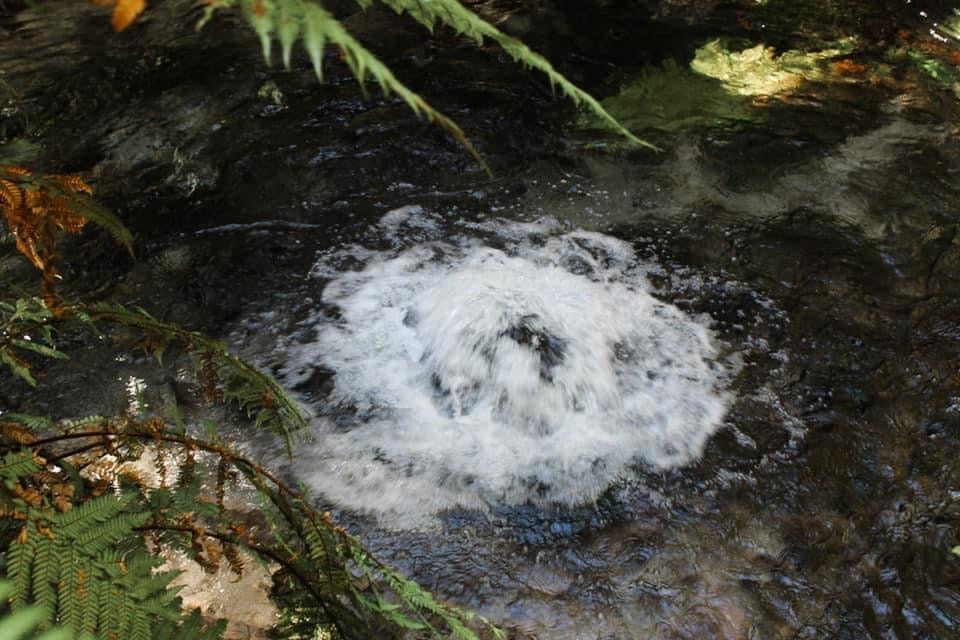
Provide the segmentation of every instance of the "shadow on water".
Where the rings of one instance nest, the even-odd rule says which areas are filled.
[[[304,65],[289,73],[263,70],[253,38],[227,20],[198,37],[172,9],[159,11],[137,34],[101,40],[103,21],[78,3],[22,10],[3,19],[11,34],[0,54],[17,62],[3,77],[25,97],[3,114],[3,132],[35,127],[51,168],[93,171],[100,192],[140,234],[140,261],[132,265],[108,258],[99,238],[85,238],[68,262],[94,257],[87,278],[109,283],[112,297],[163,311],[165,317],[230,338],[241,353],[274,370],[319,414],[332,413],[335,371],[318,361],[291,372],[290,362],[316,339],[318,323],[341,323],[340,309],[323,299],[328,283],[381,257],[449,237],[510,251],[503,228],[548,217],[563,229],[599,232],[629,243],[656,297],[708,322],[734,369],[728,413],[696,463],[661,471],[637,459],[588,505],[491,503],[480,509],[448,508],[416,528],[397,528],[361,511],[337,511],[377,553],[443,596],[477,609],[521,638],[952,638],[960,634],[960,534],[960,247],[957,237],[960,149],[956,136],[958,51],[952,41],[929,36],[952,20],[952,3],[720,2],[598,3],[594,17],[620,27],[561,42],[557,34],[576,30],[576,6],[496,0],[477,5],[537,45],[666,150],[658,155],[619,149],[608,135],[566,124],[571,114],[538,80],[445,33],[430,42],[382,13],[348,18],[404,76],[465,125],[499,177],[488,182],[456,145],[388,100],[365,101],[338,62],[330,59],[330,83],[319,87]],[[80,374],[97,355],[76,354],[55,397],[43,399],[2,384],[3,406],[26,411],[85,414],[123,401],[122,383],[92,398]],[[562,365],[572,346],[527,323],[505,330],[515,344],[540,350],[546,371]],[[709,44],[714,67],[692,70]],[[6,257],[0,265],[11,280],[25,276]],[[276,454],[269,443],[250,442],[266,459]],[[777,83],[744,84],[747,72]],[[660,33],[647,48],[633,36]],[[131,375],[144,366],[131,359],[123,365]]]

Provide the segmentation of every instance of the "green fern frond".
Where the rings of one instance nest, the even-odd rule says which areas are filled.
[[[65,354],[56,349],[53,333],[50,323],[54,318],[51,312],[40,298],[26,297],[17,299],[14,303],[5,302],[0,305],[0,361],[8,367],[14,375],[22,379],[32,386],[36,386],[36,381],[31,373],[29,363],[19,352],[27,351],[48,357],[59,359],[66,358]]]
[[[12,412],[3,414],[3,418],[20,425],[35,433],[50,430],[53,426],[53,421],[46,417]]]
[[[456,618],[454,617],[446,617],[444,620],[456,637],[460,638],[463,640],[479,640],[477,635],[472,630],[467,627]]]
[[[167,341],[180,343],[195,357],[198,373],[212,378],[203,382],[218,385],[225,401],[234,403],[249,416],[257,416],[256,425],[270,430],[283,438],[291,456],[294,438],[307,434],[307,423],[305,413],[277,382],[244,361],[228,352],[222,344],[199,333],[185,330],[179,327],[158,320],[142,309],[130,310],[120,305],[98,304],[76,309],[96,321],[106,321],[128,327],[138,328],[150,334],[163,336]],[[213,443],[217,437],[214,429],[210,438]]]
[[[152,640],[151,629],[151,620],[145,616],[136,616],[131,626],[131,631],[129,636],[130,640]]]
[[[35,547],[32,582],[33,592],[33,601],[47,610],[51,611],[55,610],[57,601],[56,586],[59,570],[58,564],[59,558],[54,544],[40,544]]]
[[[14,588],[10,601],[13,606],[23,606],[27,599],[27,595],[30,591],[34,553],[34,549],[37,535],[35,527],[30,523],[25,526],[26,540],[14,540],[7,552],[7,563],[8,577],[12,580]]]
[[[31,351],[46,357],[62,360],[67,359],[67,355],[53,347],[48,346],[39,342],[31,341],[18,338],[13,338],[10,342],[11,345],[23,350]]]
[[[95,554],[95,563],[98,569],[108,577],[112,579],[119,579],[124,573],[124,560],[127,550],[122,550],[114,547],[101,550]]]
[[[137,529],[155,516],[148,500],[136,489],[127,489],[121,496],[105,495],[92,498],[79,494],[67,511],[54,513],[29,506],[19,497],[11,501],[24,515],[23,528],[4,549],[5,573],[12,579],[11,604],[18,608],[34,604],[45,613],[40,626],[49,626],[55,622],[88,639],[167,640],[172,634],[157,635],[161,622],[170,623],[175,631],[186,618],[180,607],[179,589],[170,586],[178,572],[156,572],[163,559],[147,552],[144,539]],[[10,482],[18,482],[40,470],[30,450],[25,447],[0,457],[0,478]],[[198,626],[199,636],[211,640],[220,636],[223,625]],[[38,473],[30,481],[38,485],[58,480],[43,480]],[[186,512],[167,512],[174,521]],[[188,490],[197,494],[196,482]]]
[[[40,606],[34,606],[22,609],[0,616],[0,637],[4,640],[25,640],[27,634],[32,632],[49,620],[50,611]],[[75,638],[68,628],[56,628],[48,630],[37,636],[32,636],[32,640],[71,640]],[[8,581],[0,581],[0,603],[5,602],[15,591],[14,585]],[[0,606],[0,612],[4,608]]]
[[[28,383],[31,387],[36,387],[37,383],[30,370],[30,368],[7,347],[3,346],[0,350],[0,362],[6,365],[13,375]]]
[[[378,599],[372,608],[385,616],[390,621],[399,627],[406,630],[422,630],[431,628],[428,624],[422,621],[417,621],[404,614],[403,607],[399,604],[388,602],[382,599]]]
[[[60,576],[58,594],[58,616],[61,623],[75,630],[82,630],[93,633],[94,628],[84,628],[84,610],[81,606],[84,598],[79,589],[80,571],[78,560],[78,554],[72,548],[66,555],[60,566]],[[109,597],[105,596],[97,601],[102,611],[110,610]],[[105,580],[100,587],[109,591],[109,584]],[[98,588],[95,584],[93,588]]]
[[[370,77],[376,81],[385,95],[398,95],[416,115],[442,127],[461,144],[489,175],[489,168],[458,125],[395,77],[391,70],[357,40],[318,2],[310,0],[239,0],[243,13],[259,37],[265,59],[269,64],[274,36],[280,41],[283,63],[286,68],[290,67],[293,45],[301,38],[318,78],[322,81],[324,47],[329,43],[339,46],[341,56],[361,85]],[[480,44],[486,39],[495,42],[515,60],[546,75],[551,85],[578,105],[583,105],[614,131],[636,144],[652,149],[656,147],[632,134],[603,108],[599,102],[560,73],[543,57],[518,40],[503,33],[455,0],[381,0],[397,13],[407,13],[431,31],[439,24],[446,25]],[[235,0],[220,0],[218,7],[230,7]],[[363,9],[371,6],[371,0],[356,0]],[[208,11],[201,23],[210,17]]]
[[[385,95],[396,94],[419,116],[442,127],[459,142],[489,175],[489,168],[458,125],[397,79],[389,68],[349,33],[320,3],[307,0],[241,0],[243,12],[260,38],[265,59],[270,63],[272,39],[275,33],[280,41],[285,65],[289,68],[292,46],[302,34],[303,42],[318,77],[322,80],[322,67],[323,49],[326,43],[337,44],[351,72],[362,85],[369,78],[376,80]]]
[[[71,539],[75,539],[97,529],[103,523],[115,518],[131,505],[137,496],[131,493],[120,497],[110,495],[102,496],[86,502],[64,513],[55,515],[54,523],[57,531]]]
[[[108,580],[97,581],[95,586],[96,594],[95,598],[89,603],[86,609],[92,619],[85,618],[83,622],[83,630],[87,633],[93,633],[98,627],[104,629],[110,629],[108,622],[112,608],[112,585]]]
[[[292,48],[301,32],[301,25],[304,19],[303,12],[303,6],[296,0],[278,0],[279,8],[279,15],[277,29],[278,37],[281,43],[283,64],[285,68],[289,69],[291,64]]]
[[[79,534],[74,536],[75,542],[88,553],[95,554],[127,538],[135,528],[145,523],[150,517],[149,512],[136,512],[138,513],[123,514],[113,518],[97,527],[88,529]]]
[[[83,633],[94,633],[97,628],[97,622],[105,608],[112,606],[111,589],[111,583],[106,580],[98,581],[85,591],[83,598],[83,606],[79,614],[81,620],[79,629]]]
[[[219,620],[205,627],[199,608],[195,608],[181,619],[178,625],[170,621],[163,622],[157,630],[155,636],[167,640],[218,640],[226,629],[227,620]]]
[[[41,180],[43,186],[51,192],[66,198],[73,211],[88,221],[105,230],[133,256],[133,237],[131,233],[115,214],[100,204],[92,197],[84,193],[79,193],[64,189],[53,180]]]
[[[41,151],[41,147],[37,144],[19,137],[1,146],[0,147],[0,164],[9,165],[21,165],[35,160]]]
[[[17,322],[30,323],[39,325],[53,318],[52,314],[42,299],[35,297],[30,297],[26,298],[18,298],[13,305],[4,305],[3,310],[6,313],[10,313],[9,322]]]
[[[583,104],[613,130],[634,143],[655,150],[659,149],[631,133],[603,108],[595,98],[575,85],[555,68],[541,55],[533,51],[521,41],[505,34],[464,6],[457,0],[380,0],[398,13],[407,13],[431,31],[437,23],[441,23],[474,40],[479,45],[486,39],[495,42],[516,61],[545,74],[553,87],[559,88],[562,94],[573,100],[574,104]]]
[[[6,483],[14,483],[34,472],[38,470],[41,466],[36,462],[32,450],[23,448],[16,451],[12,451],[5,454],[0,459],[0,479]]]
[[[139,557],[151,559],[151,563],[143,563],[139,567],[129,566],[126,576],[120,582],[127,586],[130,597],[141,602],[143,607],[164,607],[173,602],[181,588],[169,589],[169,585],[177,576],[179,572],[169,571],[158,573],[151,573],[161,562],[153,556],[142,555]]]
[[[104,416],[94,415],[78,418],[64,419],[57,422],[57,427],[65,433],[87,430],[92,427],[105,424],[108,420]]]
[[[111,582],[104,580],[97,583],[99,609],[98,607],[96,622],[93,626],[84,626],[86,632],[93,633],[97,628],[104,629],[114,629],[115,622],[116,608],[113,604],[113,586]],[[94,607],[90,607],[91,612]]]
[[[469,621],[477,621],[485,627],[497,638],[503,638],[503,632],[485,619],[465,610],[438,602],[430,593],[411,580],[401,575],[394,570],[378,563],[370,557],[367,551],[354,539],[350,539],[349,556],[355,564],[367,577],[371,584],[383,580],[397,598],[397,604],[384,602],[378,594],[373,601],[359,593],[355,594],[367,606],[373,608],[395,623],[405,628],[408,622],[414,622],[409,614],[416,615],[436,637],[440,635],[428,621],[429,617],[446,627],[453,636],[465,640],[478,640],[476,633],[466,625]]]

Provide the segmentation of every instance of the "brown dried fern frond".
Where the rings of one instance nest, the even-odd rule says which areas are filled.
[[[74,175],[51,175],[46,178],[60,183],[63,187],[65,189],[72,192],[80,192],[92,195],[93,191],[91,186],[78,176]]]
[[[33,443],[36,439],[35,435],[26,427],[16,422],[4,421],[0,421],[0,436],[10,440],[15,443],[23,445],[28,445]]]
[[[5,208],[13,208],[22,206],[24,201],[24,196],[23,191],[17,184],[10,180],[2,179],[0,182],[0,203]]]
[[[90,221],[106,229],[132,252],[132,237],[115,216],[92,201],[93,188],[84,180],[76,175],[57,175],[37,176],[24,167],[0,164],[0,209],[19,250],[42,274],[41,285],[42,296],[49,309],[57,316],[60,312],[55,293],[55,282],[60,277],[56,265],[59,255],[57,244],[57,232],[80,233]]]
[[[244,560],[238,548],[234,544],[223,542],[221,546],[223,556],[227,561],[232,572],[239,581],[243,576],[245,565]]]
[[[52,311],[56,310],[54,290],[54,284],[59,275],[56,265],[58,254],[56,239],[56,231],[79,233],[87,223],[87,219],[71,204],[70,195],[76,193],[92,194],[92,187],[77,176],[48,176],[39,178],[23,167],[4,165],[0,167],[0,205],[7,225],[15,240],[17,249],[42,273],[42,285],[43,297]]]

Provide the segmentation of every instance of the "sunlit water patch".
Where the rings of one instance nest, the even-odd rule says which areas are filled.
[[[380,226],[398,245],[385,251],[355,246],[330,252],[316,264],[315,276],[327,280],[311,341],[289,347],[281,377],[292,387],[324,370],[331,374],[327,395],[316,405],[316,444],[297,453],[297,473],[331,499],[353,509],[375,513],[394,523],[416,520],[447,507],[533,502],[573,504],[588,502],[636,465],[661,470],[696,461],[709,437],[720,426],[729,400],[723,384],[728,372],[707,318],[693,317],[654,297],[645,275],[649,268],[625,242],[598,233],[561,230],[556,223],[515,224],[501,221],[410,246],[397,240],[400,227],[427,229],[425,212],[412,210],[387,215]]]

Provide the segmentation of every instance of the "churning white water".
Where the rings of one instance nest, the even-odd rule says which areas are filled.
[[[293,384],[319,366],[332,372],[332,389],[317,409],[315,450],[298,452],[298,472],[327,497],[352,508],[372,512],[399,526],[447,507],[531,501],[575,504],[590,501],[636,463],[663,469],[694,461],[722,419],[727,401],[715,338],[707,325],[650,295],[644,268],[629,245],[611,237],[589,232],[562,232],[554,222],[524,225],[501,222],[460,234],[381,251],[353,247],[324,256],[315,273],[329,279],[322,300],[334,313],[318,314],[315,339],[287,352],[286,380]],[[428,225],[422,211],[387,214],[382,228],[403,224]],[[354,271],[334,268],[351,260]]]

